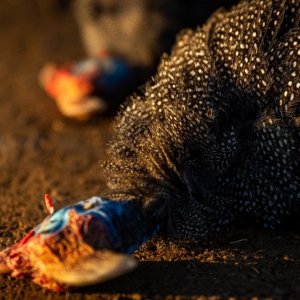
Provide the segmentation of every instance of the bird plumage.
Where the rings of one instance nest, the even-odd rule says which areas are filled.
[[[266,227],[274,227],[280,223],[283,216],[299,207],[300,193],[299,117],[300,113],[300,30],[299,26],[300,10],[298,1],[257,1],[243,1],[229,11],[220,10],[213,15],[204,26],[194,31],[186,30],[180,34],[170,56],[163,56],[157,74],[147,83],[143,92],[132,97],[117,118],[114,138],[108,151],[111,158],[106,164],[108,186],[112,198],[119,199],[130,198],[142,200],[144,207],[153,212],[151,216],[168,225],[170,233],[184,237],[204,238],[220,231],[238,215],[245,213],[258,218]]]
[[[12,272],[12,276],[30,276],[34,282],[53,290],[65,289],[67,285],[84,285],[102,281],[132,269],[135,265],[129,258],[113,251],[129,253],[146,239],[163,229],[173,236],[195,239],[206,239],[224,230],[240,216],[249,215],[271,228],[280,224],[284,216],[300,208],[300,2],[295,0],[245,0],[228,11],[220,10],[213,15],[204,26],[194,31],[186,30],[180,34],[170,56],[163,57],[155,77],[146,84],[144,91],[133,96],[117,117],[114,137],[108,150],[111,159],[105,163],[108,187],[107,195],[112,200],[105,200],[96,197],[62,209],[48,218],[22,241],[0,253],[0,273]],[[108,257],[114,262],[111,266]],[[104,255],[110,249],[109,256]]]

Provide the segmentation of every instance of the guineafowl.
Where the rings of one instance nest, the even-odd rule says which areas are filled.
[[[295,0],[250,0],[242,2],[228,11],[220,9],[210,18],[205,25],[195,30],[185,30],[179,35],[170,56],[163,56],[156,75],[145,86],[143,91],[132,96],[117,115],[114,136],[108,148],[110,159],[104,164],[107,178],[108,190],[99,197],[93,197],[53,213],[22,240],[0,254],[0,271],[31,278],[39,285],[54,290],[61,290],[71,286],[81,286],[109,279],[132,269],[136,265],[130,254],[143,242],[162,231],[175,238],[203,240],[217,236],[231,226],[242,216],[248,216],[261,222],[265,227],[274,228],[280,225],[287,214],[300,209],[300,2]]]

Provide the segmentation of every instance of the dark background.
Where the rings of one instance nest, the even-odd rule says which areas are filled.
[[[101,193],[105,183],[99,163],[105,156],[105,146],[110,137],[112,117],[100,117],[89,122],[81,123],[64,119],[58,112],[54,104],[38,87],[37,76],[42,65],[48,61],[71,61],[85,56],[78,35],[77,28],[70,11],[68,1],[40,0],[1,0],[0,7],[0,203],[0,249],[3,249],[22,237],[25,233],[45,217],[46,213],[43,203],[43,195],[49,192],[58,207]],[[242,229],[238,229],[224,240],[204,245],[183,245],[158,238],[142,246],[136,255],[141,261],[137,271],[102,285],[82,289],[76,292],[57,294],[45,291],[27,280],[18,280],[5,276],[0,276],[0,299],[180,299],[202,299],[245,298],[300,299],[300,232],[295,223],[288,228],[274,232],[263,230],[255,224],[248,224]],[[214,8],[220,6],[221,1],[203,1],[203,11],[199,12],[199,25],[203,22]]]

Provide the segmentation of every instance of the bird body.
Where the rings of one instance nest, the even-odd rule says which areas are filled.
[[[163,216],[164,221],[170,224],[169,230],[182,237],[203,238],[220,231],[242,213],[256,217],[267,227],[274,227],[279,224],[284,216],[299,207],[300,197],[300,152],[299,147],[300,83],[300,35],[299,22],[300,14],[299,1],[286,1],[243,1],[229,12],[221,10],[211,17],[205,25],[195,31],[187,30],[181,33],[170,56],[163,57],[155,78],[146,85],[144,94],[132,97],[130,102],[117,118],[116,133],[109,150],[112,159],[107,165],[107,181],[113,198],[141,198],[146,208],[154,205]]]
[[[180,34],[170,56],[164,55],[155,77],[147,83],[142,93],[133,95],[117,117],[114,137],[108,149],[110,158],[105,164],[108,188],[104,205],[98,198],[95,203],[100,212],[95,220],[104,226],[89,227],[81,226],[78,239],[96,251],[88,251],[87,255],[99,259],[99,251],[110,250],[123,253],[133,252],[124,247],[125,243],[136,246],[162,230],[174,237],[203,240],[212,237],[225,230],[241,216],[248,215],[260,221],[267,227],[273,228],[279,225],[284,217],[300,208],[300,34],[300,1],[290,0],[243,1],[229,11],[219,10],[205,24],[194,31],[186,30]],[[53,289],[70,285],[80,285],[81,271],[64,259],[73,280],[66,281],[67,275],[57,278],[45,268],[35,267],[35,261],[40,261],[39,253],[31,256],[26,266],[12,264],[13,251],[8,250],[0,256],[0,268],[8,264],[7,270],[30,276],[41,285]],[[60,248],[63,242],[74,230],[64,231],[69,221],[58,230],[50,230],[51,247]],[[11,249],[27,247],[41,236],[45,239],[44,232],[35,231],[26,242]],[[88,200],[79,205],[87,208],[85,214],[94,220],[93,206]],[[59,211],[43,223],[61,222],[61,212]],[[115,230],[108,228],[118,228],[116,241],[107,243]],[[96,272],[95,278],[87,283],[100,282],[102,277]],[[61,239],[56,239],[61,230],[68,233]],[[43,242],[40,254],[47,251],[48,245]],[[72,252],[64,250],[63,255],[70,257]],[[63,284],[49,287],[48,282]],[[67,209],[71,217],[74,205]],[[28,265],[39,272],[31,273]],[[66,250],[73,244],[67,242]],[[79,247],[74,247],[74,253],[78,252]],[[107,219],[113,226],[107,226]],[[52,261],[56,252],[52,251]],[[92,241],[86,237],[94,236]],[[95,229],[100,227],[107,231]]]

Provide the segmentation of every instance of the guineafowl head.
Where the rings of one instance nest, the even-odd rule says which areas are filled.
[[[68,286],[82,286],[102,282],[118,276],[131,270],[137,265],[135,259],[129,256],[142,242],[149,238],[154,232],[147,220],[143,216],[137,204],[129,201],[112,201],[98,197],[91,198],[63,208],[55,212],[36,227],[23,239],[8,249],[0,253],[0,273],[10,273],[14,276],[31,278],[38,284],[49,289],[59,291],[64,289]]]

